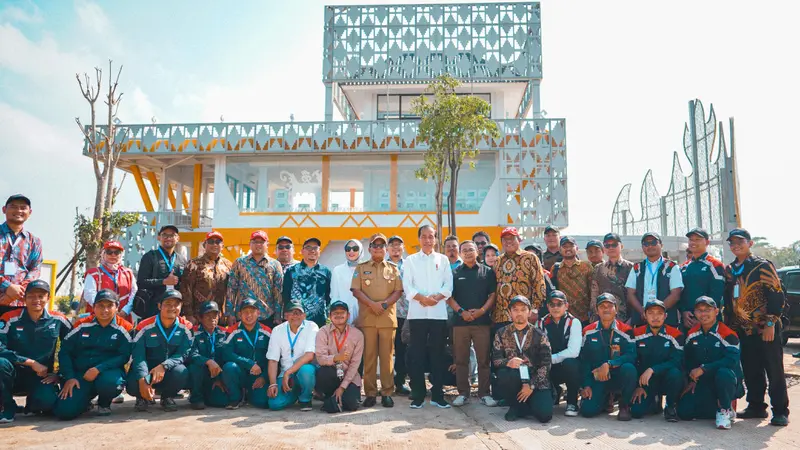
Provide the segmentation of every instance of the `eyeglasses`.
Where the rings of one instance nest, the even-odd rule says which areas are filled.
[[[608,242],[610,243],[605,243],[603,244],[604,248],[608,249],[612,248],[616,248],[620,245],[619,244],[618,242]]]
[[[119,250],[107,250],[104,252],[108,255],[115,255],[113,256],[119,255],[123,252]]]
[[[269,244],[265,241],[258,239],[253,239],[255,240],[251,240],[250,243],[256,245],[267,245]]]
[[[304,246],[303,249],[310,252],[314,252],[319,251],[320,247],[318,246]]]
[[[380,243],[372,243],[371,245],[370,243],[370,248],[377,249],[382,249],[386,247],[386,244]]]
[[[277,245],[277,249],[280,250],[289,250],[293,247],[292,246],[291,244],[286,244],[282,245]]]
[[[345,252],[356,252],[360,251],[360,247],[358,246],[345,246]]]
[[[552,307],[557,308],[565,306],[565,303],[560,301],[558,302],[550,302],[549,301],[548,306]]]
[[[653,240],[650,240],[642,242],[642,246],[644,247],[648,247],[660,245],[660,242],[658,241]]]
[[[729,247],[733,248],[732,247],[744,245],[747,241],[744,239],[738,239],[734,238],[729,241],[728,242]]]
[[[471,247],[467,247],[469,248],[462,249],[461,252],[462,253],[472,253],[476,252],[476,249]]]
[[[489,243],[485,241],[475,241],[476,246],[481,247],[485,246]]]
[[[206,241],[207,244],[212,245],[218,245],[222,243],[222,240],[216,239],[210,239]]]
[[[161,234],[160,236],[164,239],[173,239],[177,238],[178,235],[176,234]]]

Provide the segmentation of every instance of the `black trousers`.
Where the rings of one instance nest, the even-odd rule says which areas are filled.
[[[397,318],[398,324],[395,336],[394,349],[395,347],[395,358],[394,371],[395,369],[394,379],[395,387],[399,388],[405,385],[408,372],[406,364],[406,353],[407,345],[402,342],[401,335],[401,331],[404,325],[406,319],[401,318]]]
[[[425,373],[425,360],[430,361],[430,379],[432,386],[431,394],[433,399],[443,400],[443,372],[447,369],[445,365],[445,347],[448,330],[446,320],[423,319],[413,319],[409,321],[410,331],[410,346],[409,351],[411,387],[413,400],[423,400],[426,394]]]
[[[490,330],[490,384],[493,400],[501,400],[502,397],[498,389],[497,380],[497,371],[502,368],[498,367],[495,367],[492,361],[491,355],[493,347],[494,340],[497,333],[500,329],[512,322],[501,322],[499,323],[494,323]]]
[[[577,402],[578,392],[581,386],[580,363],[579,358],[568,358],[560,363],[551,365],[550,376],[551,383],[554,388],[563,383],[567,384],[566,403],[577,406]]]
[[[551,389],[541,390],[535,390],[525,403],[519,403],[517,396],[522,387],[522,383],[518,369],[513,369],[506,367],[498,370],[498,377],[501,396],[509,407],[515,409],[519,415],[525,415],[532,414],[540,423],[545,423],[551,420],[553,412],[553,395]]]
[[[323,410],[329,413],[339,412],[337,401],[333,398],[334,391],[341,385],[341,381],[337,376],[335,366],[320,366],[316,373],[316,378],[315,389],[324,396]],[[342,411],[357,411],[360,399],[360,387],[351,382],[342,394],[341,403]]]
[[[780,340],[780,324],[775,324],[775,339],[771,342],[764,342],[760,334],[756,334],[749,336],[741,332],[739,333],[741,352],[741,361],[747,393],[748,408],[759,410],[766,410],[767,406],[764,400],[767,389],[767,379],[769,383],[769,394],[773,415],[789,415],[789,403],[783,363],[783,351]]]

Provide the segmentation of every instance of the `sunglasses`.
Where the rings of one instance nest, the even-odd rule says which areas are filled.
[[[119,250],[106,250],[106,254],[109,255],[119,255],[123,252]]]
[[[660,245],[660,243],[659,241],[651,240],[647,240],[649,241],[644,241],[642,244],[643,247],[648,247]]]
[[[728,243],[729,247],[733,247],[743,245],[747,242],[745,239],[731,239]]]
[[[216,239],[210,239],[206,241],[207,244],[212,245],[218,245],[222,243],[222,240]]]
[[[291,244],[287,244],[283,245],[277,245],[277,249],[280,250],[289,250],[293,247],[292,246]]]
[[[565,303],[560,301],[558,302],[550,302],[549,301],[548,306],[559,308],[557,307],[561,307],[565,306]]]
[[[386,247],[386,244],[380,243],[372,243],[374,244],[370,244],[370,248],[377,249],[381,249]]]
[[[488,243],[485,241],[475,241],[476,246],[482,247],[480,246],[486,246]]]
[[[356,252],[360,251],[360,247],[358,246],[345,246],[345,252]]]
[[[160,236],[164,239],[173,239],[177,238],[178,235],[174,234],[161,234]]]
[[[619,244],[618,242],[608,242],[610,243],[605,243],[603,244],[604,248],[608,249],[612,248],[616,248],[620,245]]]
[[[319,251],[320,247],[318,246],[304,246],[303,249],[310,252],[314,252]]]

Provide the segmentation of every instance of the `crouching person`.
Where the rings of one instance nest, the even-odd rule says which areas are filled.
[[[313,363],[315,352],[316,335],[319,329],[316,323],[305,320],[306,315],[300,300],[290,300],[283,308],[286,321],[275,327],[267,354],[269,362],[268,372],[270,384],[268,390],[270,410],[281,410],[295,403],[299,403],[301,411],[310,411],[312,407],[311,400],[316,381],[316,369]]]
[[[506,421],[514,421],[521,416],[532,415],[543,424],[551,420],[553,411],[553,397],[549,379],[551,364],[551,351],[549,342],[544,332],[528,321],[532,306],[526,297],[519,295],[509,300],[509,307],[512,323],[505,326],[496,333],[493,344],[492,357],[494,366],[499,368],[497,374],[498,380],[497,385],[502,396],[509,408],[505,416]]]
[[[247,298],[239,304],[239,313],[241,321],[228,328],[228,336],[223,347],[225,364],[222,373],[222,379],[228,392],[228,402],[227,409],[237,409],[244,399],[257,408],[267,409],[268,405],[266,369],[268,365],[267,356],[267,350],[270,344],[271,328],[258,322],[259,316],[258,302],[251,298]]]
[[[578,358],[580,353],[582,338],[582,326],[580,320],[568,313],[569,303],[563,291],[555,290],[548,295],[547,307],[549,314],[540,319],[538,326],[546,335],[550,343],[552,355],[551,360],[550,379],[555,398],[554,404],[558,404],[560,399],[560,384],[565,383],[567,387],[565,416],[574,417],[578,415],[577,399],[579,390],[581,386],[580,362]]]
[[[350,313],[348,304],[342,301],[334,301],[330,306],[330,319],[331,323],[321,328],[317,334],[315,348],[316,358],[320,366],[316,375],[316,390],[324,396],[323,410],[329,413],[357,410],[360,401],[361,379],[358,369],[362,359],[364,347],[364,337],[361,331],[354,327],[348,325]]]
[[[125,365],[130,359],[132,344],[130,333],[133,329],[133,325],[117,315],[120,298],[115,291],[104,289],[98,292],[93,299],[93,314],[77,322],[72,330],[61,343],[59,354],[59,372],[65,381],[53,414],[64,421],[74,419],[89,409],[92,398],[97,397],[97,416],[110,416],[112,400],[122,393],[125,383]]]
[[[189,359],[192,343],[191,323],[179,316],[182,304],[181,292],[169,289],[157,298],[158,314],[140,322],[136,328],[136,335],[133,341],[132,362],[127,379],[127,393],[136,397],[135,411],[146,412],[157,390],[160,394],[162,410],[169,412],[177,411],[177,405],[174,400],[179,391],[188,387],[189,371],[184,362]]]
[[[225,407],[229,404],[227,388],[222,379],[223,352],[221,348],[227,336],[226,332],[218,327],[220,312],[218,304],[213,301],[206,301],[199,306],[194,316],[200,322],[194,331],[194,336],[189,365],[191,392],[189,400],[191,408],[195,410],[203,410],[206,406],[217,407]]]

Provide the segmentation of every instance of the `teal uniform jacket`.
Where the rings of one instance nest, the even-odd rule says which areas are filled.
[[[583,377],[583,387],[590,386],[595,382],[592,371],[608,361],[614,369],[626,363],[636,364],[636,353],[634,343],[630,335],[631,327],[616,319],[608,329],[602,329],[600,321],[590,324],[583,329],[583,341],[580,355]]]
[[[209,360],[213,359],[220,367],[224,364],[222,347],[227,336],[227,333],[219,327],[215,328],[212,333],[207,333],[200,324],[194,331],[194,337],[190,355],[191,363],[203,365]]]
[[[699,324],[695,326],[689,331],[685,347],[685,365],[687,373],[696,368],[702,366],[705,374],[714,375],[720,368],[727,368],[733,371],[739,383],[742,384],[743,374],[740,359],[740,349],[738,335],[723,323],[717,322],[706,334]]]
[[[679,310],[682,312],[688,311],[693,312],[696,299],[703,295],[713,298],[721,310],[723,306],[723,296],[725,289],[725,266],[721,261],[706,253],[699,257],[688,261],[681,265],[681,269],[684,286],[678,306]]]
[[[240,322],[228,328],[228,335],[223,346],[223,360],[226,362],[234,362],[243,370],[247,372],[257,363],[265,375],[268,367],[268,361],[266,355],[271,335],[271,329],[263,324],[257,323],[253,331],[248,333],[243,324]]]
[[[157,315],[140,322],[136,328],[137,332],[133,341],[132,362],[130,372],[136,375],[137,379],[146,378],[150,370],[160,364],[168,371],[180,364],[185,364],[189,357],[192,345],[192,338],[191,323],[182,317],[178,318],[170,329],[165,329],[163,334],[156,323]],[[168,343],[167,338],[172,332],[174,328],[174,334]]]
[[[54,363],[56,346],[59,338],[64,339],[72,328],[71,322],[60,312],[50,312],[45,310],[39,320],[34,322],[29,315],[26,309],[18,309],[7,313],[0,317],[0,358],[5,358],[13,364],[22,365],[28,358],[48,367],[52,371]]]
[[[640,375],[649,368],[653,369],[654,375],[661,375],[673,367],[683,373],[684,349],[684,336],[677,328],[666,325],[662,326],[657,335],[653,334],[649,324],[635,328],[633,332],[637,356],[637,370]]]
[[[72,330],[62,341],[59,353],[59,372],[64,380],[73,379],[82,379],[84,373],[91,368],[96,368],[101,372],[113,369],[123,369],[131,357],[132,341],[130,334],[134,325],[116,316],[105,328],[96,321],[96,316],[92,315],[77,322]]]

